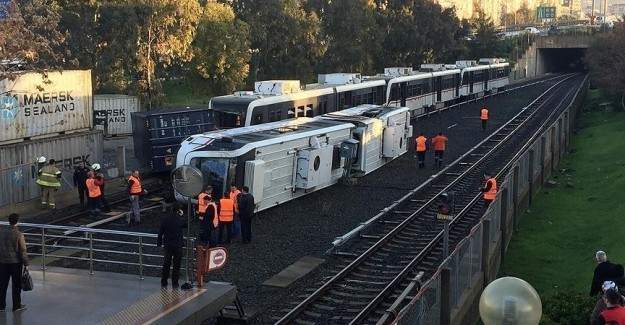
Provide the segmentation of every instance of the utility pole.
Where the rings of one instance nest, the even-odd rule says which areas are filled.
[[[594,25],[594,17],[595,7],[594,9],[595,5],[595,0],[592,0],[591,5],[591,12],[590,17],[591,21],[591,25]]]

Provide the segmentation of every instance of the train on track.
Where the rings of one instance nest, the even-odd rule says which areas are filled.
[[[426,64],[421,66],[419,71],[404,67],[386,68],[383,74],[372,76],[363,76],[357,73],[336,73],[319,75],[317,83],[307,85],[301,89],[299,80],[273,80],[256,82],[253,91],[238,91],[233,94],[211,98],[209,109],[214,113],[215,125],[219,129],[257,125],[287,119],[301,117],[312,117],[357,106],[363,104],[388,105],[411,108],[413,114],[420,115],[426,108],[434,106],[438,103],[446,104],[467,97],[480,96],[486,93],[504,89],[509,83],[510,65],[502,59],[487,58],[476,61],[458,61],[454,64]]]
[[[177,165],[191,165],[202,171],[205,185],[212,186],[214,195],[220,197],[228,191],[230,184],[249,187],[257,202],[257,211],[269,208],[334,184],[343,179],[361,176],[369,173],[407,152],[408,143],[412,133],[409,108],[374,105],[362,105],[312,118],[305,117],[246,127],[217,131],[191,136],[183,142],[177,156]]]

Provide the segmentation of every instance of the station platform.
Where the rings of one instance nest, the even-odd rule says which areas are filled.
[[[214,282],[205,283],[205,287],[186,290],[161,289],[159,278],[147,278],[140,280],[134,275],[100,272],[91,275],[84,270],[57,268],[49,268],[46,272],[31,270],[35,290],[22,293],[22,299],[27,309],[18,313],[8,312],[0,314],[0,324],[22,324],[26,325],[55,324],[200,324],[205,320],[217,316],[224,307],[233,303],[236,298],[236,287],[228,283]],[[11,308],[11,294],[7,293],[7,306]]]

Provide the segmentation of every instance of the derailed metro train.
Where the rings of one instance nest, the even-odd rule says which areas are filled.
[[[502,59],[482,59],[478,61],[458,61],[453,65],[439,64],[430,64],[422,65],[419,71],[404,67],[386,68],[383,74],[372,76],[363,76],[357,73],[336,73],[319,75],[317,83],[306,85],[302,90],[298,80],[273,80],[256,82],[254,91],[238,91],[231,95],[213,97],[208,105],[214,115],[216,127],[221,129],[255,125],[300,117],[313,117],[365,104],[388,105],[411,108],[413,115],[422,114],[426,108],[434,106],[438,103],[449,103],[465,97],[479,96],[485,93],[502,90],[509,84],[510,65]]]
[[[252,126],[210,132],[191,136],[183,142],[177,156],[177,165],[191,165],[203,171],[205,186],[212,186],[214,195],[218,198],[227,193],[230,185],[248,186],[256,201],[258,211],[272,207],[337,183],[342,178],[358,177],[369,173],[407,152],[412,131],[409,108],[374,105],[361,105],[356,107],[311,118],[304,117]],[[177,195],[178,200],[184,199]]]

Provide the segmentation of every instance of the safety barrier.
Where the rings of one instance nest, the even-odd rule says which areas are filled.
[[[500,265],[513,233],[525,208],[531,204],[531,198],[548,178],[559,162],[569,144],[572,137],[575,117],[587,90],[588,82],[587,77],[576,93],[571,103],[548,124],[544,125],[498,176],[501,186],[497,197],[485,212],[480,222],[472,228],[468,236],[458,243],[452,252],[403,309],[398,314],[393,323],[404,325],[439,324],[444,325],[476,322],[478,315],[477,305],[482,289],[497,277]]]
[[[20,228],[27,229],[24,233],[29,255],[36,257],[31,266],[39,265],[44,272],[48,266],[67,266],[78,268],[88,269],[92,275],[97,270],[129,273],[136,273],[141,280],[146,275],[159,275],[163,260],[162,249],[158,248],[156,244],[157,235],[154,234],[89,228],[25,223],[19,223]],[[192,280],[195,255],[193,249],[188,252],[192,257],[188,259],[183,255],[181,270],[185,271],[189,269],[189,276]],[[189,237],[189,247],[195,247],[195,238]],[[8,222],[0,222],[0,226],[8,226]]]

